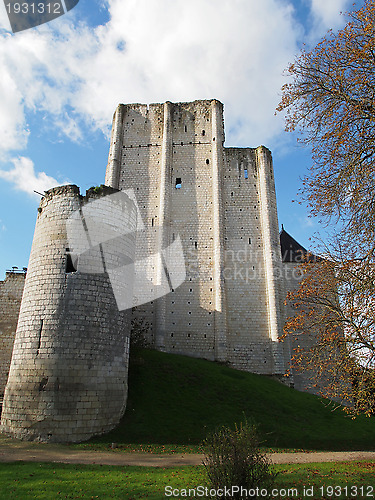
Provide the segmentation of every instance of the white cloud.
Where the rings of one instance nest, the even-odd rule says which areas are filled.
[[[94,114],[98,123],[106,125],[118,102],[162,102],[166,100],[181,101],[215,97],[225,102],[227,113],[227,130],[232,129],[232,141],[257,145],[261,138],[265,141],[281,128],[281,120],[275,119],[274,111],[279,99],[278,92],[283,82],[282,72],[297,50],[298,26],[294,23],[291,8],[274,0],[264,0],[260,2],[217,0],[191,0],[188,4],[182,0],[163,0],[162,4],[145,0],[131,0],[127,2],[112,0],[110,4],[111,22],[97,32],[99,45],[97,51],[85,67],[79,66],[86,74],[81,90],[76,94],[75,106],[90,115]],[[122,41],[126,42],[124,50],[120,51],[116,48]],[[95,101],[96,110],[91,109]]]
[[[13,168],[9,170],[0,170],[0,179],[2,179],[13,184],[16,189],[30,194],[35,195],[34,190],[43,194],[44,191],[61,184],[55,179],[49,176],[44,172],[35,172],[33,163],[31,159],[24,157],[20,157],[12,160],[13,164]]]
[[[23,115],[25,109],[47,113],[49,121],[71,138],[77,140],[82,137],[73,122],[83,121],[107,131],[114,110],[119,102],[161,102],[166,100],[179,101],[216,97],[226,104],[228,126],[233,129],[233,140],[256,145],[262,137],[263,142],[281,128],[281,119],[275,118],[273,113],[278,101],[277,91],[283,83],[282,71],[296,51],[297,28],[292,17],[292,9],[276,0],[251,1],[245,0],[191,0],[188,5],[184,0],[163,0],[157,3],[146,0],[109,0],[111,20],[105,25],[94,30],[81,25],[73,27],[63,20],[52,23],[57,32],[47,25],[4,38],[0,50],[0,59],[4,76],[15,89],[14,103],[8,110],[4,92],[0,101],[0,111],[5,123],[9,123],[9,139],[3,149],[14,149],[15,144],[22,146],[20,126],[27,136]],[[235,128],[241,123],[241,134]]]
[[[0,71],[0,96],[1,102],[0,125],[0,133],[1,141],[0,152],[22,148],[26,145],[27,141],[28,133],[25,121],[24,110],[22,102],[22,95],[17,87],[17,83],[12,77],[10,72]],[[3,66],[3,59],[0,55],[0,66]]]
[[[349,0],[311,0],[311,11],[315,21],[315,28],[319,28],[319,32],[321,30],[335,29],[340,27],[344,24],[345,20],[344,16],[337,15],[341,12],[344,13],[349,7],[352,2]]]
[[[301,227],[306,228],[311,228],[316,226],[316,221],[310,216],[308,215],[302,218],[300,216],[299,220]]]
[[[3,30],[10,31],[11,29],[10,23],[8,18],[6,8],[3,2],[1,2],[0,5],[0,30]]]
[[[282,118],[273,116],[280,97],[280,88],[284,82],[283,69],[295,58],[302,29],[294,17],[292,5],[284,0],[189,0],[161,0],[157,2],[150,0],[107,0],[111,19],[106,25],[92,29],[83,24],[71,25],[69,16],[65,16],[49,24],[11,36],[1,34],[0,57],[1,70],[0,83],[0,154],[25,148],[29,131],[25,117],[30,113],[43,113],[44,123],[75,141],[82,140],[82,124],[108,132],[113,113],[118,103],[140,102],[187,101],[195,99],[218,98],[225,104],[228,145],[256,146],[260,143],[267,143],[283,129]],[[346,0],[312,0],[312,13],[326,22],[334,22],[341,6]]]

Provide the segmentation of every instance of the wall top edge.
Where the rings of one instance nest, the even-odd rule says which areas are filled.
[[[26,272],[25,272],[21,270],[16,270],[18,271],[6,271],[5,276],[5,280],[1,281],[0,280],[0,285],[4,284],[8,281],[15,281],[13,280],[21,281],[21,282],[25,280],[26,276]]]
[[[232,153],[244,152],[248,152],[254,154],[258,152],[260,153],[263,152],[267,154],[272,155],[272,154],[271,150],[266,147],[262,145],[255,147],[226,147],[224,148],[225,152]]]
[[[212,98],[214,99],[203,100],[199,100],[179,102],[175,102],[167,101],[164,103],[126,103],[128,104],[120,103],[116,109],[123,107],[131,108],[146,107],[162,106],[167,103],[177,106],[200,105],[207,106],[211,106],[214,102],[218,103],[223,108],[223,104],[219,100]]]
[[[57,196],[63,196],[78,199],[84,204],[88,202],[93,199],[97,199],[111,194],[119,192],[119,190],[106,185],[94,186],[88,189],[85,195],[81,195],[80,189],[77,185],[71,184],[66,184],[68,185],[63,185],[52,188],[44,193],[44,195],[41,200],[40,207],[44,206],[46,202],[51,200]]]

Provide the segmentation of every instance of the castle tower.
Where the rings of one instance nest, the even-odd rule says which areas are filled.
[[[180,237],[183,245],[187,275],[185,282],[165,296],[137,307],[134,315],[149,326],[148,340],[156,349],[220,361],[229,361],[235,368],[266,374],[284,374],[284,359],[278,339],[281,334],[284,319],[282,266],[279,242],[277,212],[271,153],[265,148],[224,148],[223,105],[215,99],[188,103],[142,104],[119,105],[114,116],[110,149],[105,184],[119,190],[134,189],[144,224],[149,229],[147,242],[137,240],[137,258],[145,261],[149,255],[157,255]],[[159,282],[165,269],[162,265],[148,265],[145,271],[150,282]]]
[[[126,258],[131,262],[134,249],[134,230],[136,226],[136,211],[133,203],[123,192],[121,203],[126,205],[127,225],[133,232],[119,239],[119,244],[100,243],[101,234],[89,231],[96,222],[88,217],[91,204],[114,190],[107,188],[98,193],[93,188],[82,198],[77,186],[71,185],[50,189],[41,200],[21,307],[9,376],[5,392],[0,430],[19,438],[58,442],[65,441],[80,441],[109,430],[118,424],[126,405],[130,322],[129,311],[119,311],[109,275],[109,269],[116,267]],[[107,205],[100,233],[105,225],[116,225],[117,207],[113,203]],[[80,236],[69,237],[69,227]],[[78,223],[71,226],[66,222],[73,218]],[[125,289],[129,284],[123,283]]]

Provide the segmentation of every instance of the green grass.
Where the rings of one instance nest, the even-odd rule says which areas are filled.
[[[127,467],[92,465],[36,463],[9,463],[0,465],[0,499],[29,499],[48,500],[62,498],[104,499],[115,498],[130,500],[138,500],[144,498],[161,500],[164,496],[164,487],[169,484],[176,486],[183,484],[194,486],[201,483],[202,468],[175,468],[167,469],[147,467]]]
[[[375,494],[375,462],[341,462],[333,463],[282,465],[275,466],[276,471],[280,473],[277,477],[276,486],[280,491],[293,488],[297,490],[299,498],[310,498],[319,499],[340,498],[345,499],[374,498]],[[308,496],[306,491],[313,492],[313,496]],[[289,496],[296,499],[296,496]],[[288,498],[283,495],[283,498]]]
[[[91,499],[154,500],[161,500],[164,496],[166,486],[179,489],[207,486],[204,467],[161,468],[104,466],[96,465],[29,463],[18,463],[0,464],[0,499],[9,500],[18,499],[25,500],[34,498],[39,500],[64,499]],[[344,463],[285,465],[275,466],[275,470],[281,472],[277,477],[275,486],[278,490],[295,488],[299,496],[289,496],[280,491],[282,498],[330,498],[327,494],[326,486],[333,486],[349,487],[355,485],[375,488],[375,464],[363,462],[356,463]],[[313,489],[314,493],[312,497],[303,496],[303,487]],[[331,498],[348,498],[349,496],[342,490],[343,495],[331,496]],[[187,498],[182,494],[169,498]],[[364,498],[359,493],[352,498]],[[322,495],[320,489],[323,485],[325,495]],[[370,493],[371,489],[364,489],[365,493]],[[280,498],[279,494],[273,498]]]
[[[232,425],[246,418],[259,424],[259,431],[266,446],[286,449],[335,450],[375,449],[375,419],[362,417],[353,420],[340,410],[332,411],[327,402],[313,395],[299,392],[268,378],[235,370],[217,363],[144,349],[131,357],[129,377],[129,394],[126,412],[118,428],[103,436],[92,439],[88,444],[78,446],[105,447],[114,442],[119,443],[119,449],[135,450],[152,445],[160,445],[157,450],[198,451],[197,445],[205,438],[208,432],[221,425]]]

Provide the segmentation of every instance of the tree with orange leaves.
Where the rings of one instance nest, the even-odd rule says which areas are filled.
[[[291,131],[298,129],[302,132],[301,140],[305,143],[311,145],[314,163],[304,180],[302,192],[314,215],[318,215],[329,218],[336,215],[346,224],[350,226],[350,231],[373,241],[375,232],[375,39],[375,0],[366,0],[363,8],[355,12],[349,13],[349,21],[345,27],[337,33],[330,32],[311,52],[304,51],[287,70],[294,81],[283,86],[283,95],[277,111],[286,110],[286,130]]]
[[[324,248],[324,259],[314,263],[303,264],[304,275],[300,288],[288,295],[294,304],[296,315],[287,322],[285,332],[314,332],[317,341],[313,347],[295,352],[295,363],[325,379],[324,392],[327,396],[351,401],[353,412],[371,414],[375,412],[375,154],[375,0],[365,0],[363,8],[348,14],[347,26],[336,33],[330,32],[310,53],[304,50],[287,70],[293,81],[283,86],[283,97],[276,111],[286,111],[286,131],[301,131],[301,142],[311,146],[314,163],[303,180],[301,192],[302,198],[309,206],[313,215],[319,216],[327,222],[339,222],[341,229]]]
[[[306,262],[300,264],[303,276],[297,289],[288,293],[288,297],[295,310],[295,315],[287,319],[284,336],[295,335],[295,347],[292,360],[294,367],[305,372],[310,376],[322,395],[345,404],[348,411],[354,414],[363,413],[370,415],[375,414],[375,266],[371,259],[358,259],[359,248],[350,243],[345,244],[342,235],[335,240],[331,240],[330,245],[326,247],[324,258],[318,259],[309,258]]]

